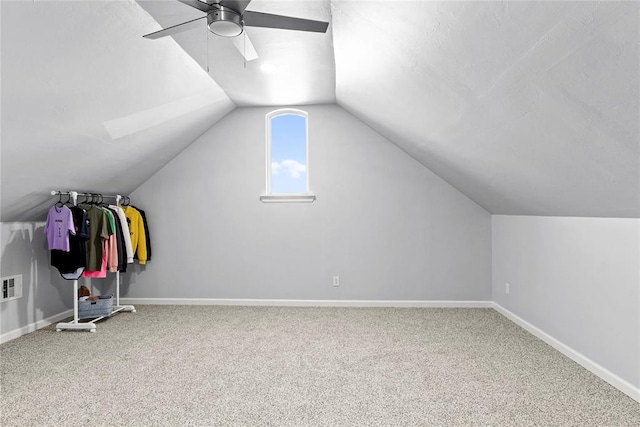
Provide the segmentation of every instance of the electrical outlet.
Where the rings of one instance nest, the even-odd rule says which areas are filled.
[[[340,286],[339,277],[340,276],[333,276],[333,285],[334,287],[338,287]]]
[[[505,283],[505,294],[510,294],[510,285],[509,283]]]

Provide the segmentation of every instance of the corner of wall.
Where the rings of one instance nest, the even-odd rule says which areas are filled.
[[[640,317],[640,233],[640,219],[551,217],[492,215],[492,300],[497,310],[603,379],[637,400],[640,395]],[[506,294],[505,283],[510,283],[510,293]],[[579,333],[589,329],[589,334]]]

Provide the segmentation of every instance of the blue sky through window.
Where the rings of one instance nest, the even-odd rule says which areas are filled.
[[[306,118],[302,116],[293,114],[284,114],[271,118],[271,193],[307,193],[307,164],[306,141]]]

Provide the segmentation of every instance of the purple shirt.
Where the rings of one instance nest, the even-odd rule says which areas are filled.
[[[76,235],[75,234],[75,229],[71,210],[65,206],[59,207],[55,205],[49,210],[44,230],[47,237],[49,250],[60,250],[68,252],[70,251],[69,239],[69,233]]]

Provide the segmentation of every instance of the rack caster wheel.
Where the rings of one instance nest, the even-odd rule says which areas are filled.
[[[95,333],[96,331],[96,329],[90,329],[91,334],[92,333]]]
[[[58,328],[57,330],[56,328],[56,332],[61,332],[62,330]]]

